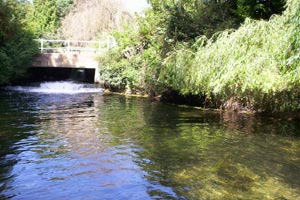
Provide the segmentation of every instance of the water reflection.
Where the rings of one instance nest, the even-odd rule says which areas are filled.
[[[176,108],[172,106],[154,103],[144,103],[140,101],[133,103],[136,100],[132,100],[133,107],[130,107],[130,115],[121,112],[113,117],[117,125],[107,124],[110,132],[118,136],[118,142],[129,138],[143,148],[137,152],[138,158],[134,161],[147,173],[146,178],[150,182],[171,187],[180,198],[195,199],[270,199],[279,198],[294,199],[299,197],[300,180],[295,177],[300,173],[299,146],[299,138],[292,137],[299,132],[298,124],[293,122],[285,122],[285,127],[280,123],[275,123],[271,120],[262,119],[249,115],[238,115],[234,113],[228,113],[205,111],[199,111],[183,108]],[[102,110],[102,114],[109,121],[111,117],[110,112],[116,113],[111,107],[115,102],[106,103],[109,110]],[[135,121],[130,127],[124,126],[127,121]]]
[[[274,122],[274,120],[247,115],[197,110],[152,102],[145,99],[130,98],[118,96],[104,96],[97,94],[76,94],[76,95],[3,92],[0,98],[0,108],[1,112],[0,125],[1,146],[0,198],[31,199],[100,199],[160,199],[297,199],[300,195],[300,180],[296,178],[300,173],[300,139],[296,136],[299,132],[298,122]]]
[[[52,152],[57,152],[58,148],[61,151],[67,151],[79,154],[88,154],[98,152],[101,148],[105,149],[104,139],[101,134],[98,134],[96,124],[98,120],[97,114],[99,111],[95,104],[101,104],[102,98],[94,99],[94,95],[89,95],[61,96],[55,95],[55,97],[47,96],[39,99],[39,104],[43,106],[38,114],[40,120],[41,131],[38,135],[40,140],[46,144],[50,144],[50,148],[56,148],[55,151],[49,151]],[[54,137],[55,141],[52,141]]]

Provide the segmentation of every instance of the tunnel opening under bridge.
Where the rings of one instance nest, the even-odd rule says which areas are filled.
[[[96,69],[92,68],[85,68],[55,67],[32,67],[27,70],[27,74],[25,78],[27,83],[28,82],[33,82],[54,81],[71,81],[89,83],[94,83],[95,81],[95,77]]]

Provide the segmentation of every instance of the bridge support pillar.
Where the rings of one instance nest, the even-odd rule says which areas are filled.
[[[101,83],[101,80],[99,67],[96,67],[95,70],[94,82],[97,83]]]

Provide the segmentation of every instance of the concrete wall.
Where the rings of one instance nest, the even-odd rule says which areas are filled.
[[[95,82],[100,82],[99,66],[99,62],[96,59],[96,54],[94,53],[76,53],[70,52],[72,53],[43,53],[34,58],[32,63],[32,67],[51,67],[72,68],[78,68],[95,69]]]

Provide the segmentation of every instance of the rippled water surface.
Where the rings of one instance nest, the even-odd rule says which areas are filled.
[[[0,92],[0,199],[110,199],[280,199],[300,199],[300,124],[298,120],[285,121],[268,118],[259,118],[249,115],[241,115],[211,111],[204,111],[153,102],[146,99],[118,96],[103,96],[101,91],[93,92],[63,93],[33,92],[25,88],[9,88]]]

